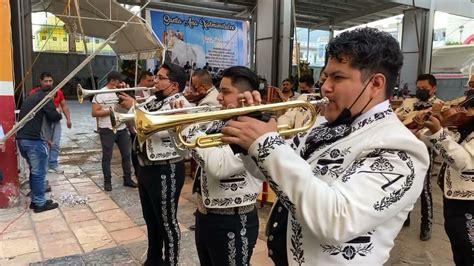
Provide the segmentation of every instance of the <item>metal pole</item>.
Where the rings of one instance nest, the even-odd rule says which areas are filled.
[[[0,138],[0,144],[6,143],[6,140],[12,136],[26,124],[29,120],[33,119],[37,111],[44,107],[48,101],[53,99],[57,91],[62,87],[71,79],[86,65],[112,40],[117,34],[127,26],[129,22],[135,18],[150,2],[149,0],[146,5],[145,5],[119,28],[114,32],[90,55],[82,62],[67,76],[58,85],[44,97],[42,101],[38,103],[35,107],[8,132],[5,135],[1,140]]]
[[[138,65],[139,61],[140,53],[137,53],[137,57],[135,63],[135,77],[134,86],[136,87],[138,83]]]

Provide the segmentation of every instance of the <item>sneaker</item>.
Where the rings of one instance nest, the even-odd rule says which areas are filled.
[[[54,168],[49,168],[48,172],[51,173],[62,174],[64,173],[64,169],[63,171],[60,167],[56,167]]]
[[[51,210],[58,208],[58,203],[53,203],[52,201],[50,202],[46,202],[44,205],[40,206],[34,206],[33,210],[34,210],[35,213],[38,213],[46,211]]]
[[[29,209],[34,209],[36,206],[36,204],[32,202],[31,202],[29,206]],[[45,204],[50,204],[54,202],[50,199],[47,199]]]
[[[111,182],[104,182],[104,190],[107,191],[112,191],[112,187]]]
[[[431,230],[422,230],[420,233],[420,240],[425,241],[429,240],[431,237]]]
[[[138,184],[131,179],[129,177],[128,179],[124,179],[124,183],[123,185],[127,187],[137,188],[138,186]]]

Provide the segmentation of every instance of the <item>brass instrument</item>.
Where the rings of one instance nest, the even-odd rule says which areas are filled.
[[[81,85],[79,83],[77,86],[77,95],[79,103],[83,103],[84,98],[97,95],[98,94],[113,93],[130,91],[143,90],[150,90],[155,88],[153,87],[148,88],[146,87],[142,87],[124,88],[120,89],[100,90],[89,90],[83,89]]]
[[[279,127],[278,132],[281,136],[288,136],[296,133],[303,132],[311,128],[316,120],[317,112],[316,106],[320,106],[327,105],[330,101],[325,97],[320,100],[310,101],[304,101],[298,100],[294,101],[262,105],[252,106],[208,112],[204,112],[192,114],[176,114],[171,116],[163,115],[150,115],[141,110],[135,110],[135,122],[139,144],[143,144],[145,140],[157,132],[174,128],[178,137],[179,143],[175,143],[180,148],[193,148],[198,147],[203,148],[217,146],[224,144],[221,142],[222,134],[214,134],[198,137],[195,142],[187,142],[183,137],[181,132],[185,125],[189,124],[214,121],[215,120],[224,120],[239,116],[246,115],[255,112],[275,112],[281,110],[286,110],[292,108],[305,108],[311,112],[311,120],[305,126],[298,128],[290,128],[286,126]]]
[[[177,109],[166,110],[162,111],[150,112],[144,110],[140,111],[145,114],[154,116],[161,115],[173,115],[179,113],[187,113],[204,112],[218,110],[221,108],[218,106],[196,106],[192,107]],[[136,109],[140,109],[137,105],[137,107],[132,107],[132,112],[128,113],[121,113],[117,112],[110,106],[110,117],[112,126],[114,130],[123,123],[130,122],[134,121],[135,117]]]

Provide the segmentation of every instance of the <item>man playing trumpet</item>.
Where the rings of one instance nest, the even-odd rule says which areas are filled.
[[[180,246],[180,231],[177,219],[177,212],[178,200],[184,183],[185,173],[183,157],[179,155],[172,145],[170,137],[167,131],[162,131],[154,134],[138,147],[138,141],[135,140],[139,165],[138,175],[139,194],[144,218],[147,225],[148,245],[147,259],[144,265],[178,265]],[[139,107],[149,112],[163,111],[171,109],[170,102],[175,101],[182,101],[185,107],[191,106],[182,94],[186,81],[186,76],[183,69],[177,65],[170,63],[164,63],[159,69],[155,78],[155,84],[156,92],[144,103]],[[122,101],[122,107],[129,109],[136,104],[135,99],[122,93],[119,97]]]
[[[257,211],[255,204],[262,185],[263,175],[257,171],[256,167],[252,170],[246,170],[242,161],[252,162],[250,157],[238,154],[228,145],[218,147],[206,148],[195,148],[190,151],[192,156],[200,165],[194,182],[193,191],[198,197],[197,207],[195,240],[199,258],[201,265],[249,265],[253,250],[257,240],[259,225]],[[246,91],[257,90],[259,85],[257,75],[246,67],[236,66],[224,70],[217,99],[224,109],[234,108],[240,106],[238,95]],[[183,133],[187,141],[192,141],[200,136],[219,132],[225,121],[218,120],[207,124],[194,124],[186,128]],[[200,83],[193,77],[191,86],[196,87]],[[181,107],[177,103],[175,107]]]
[[[93,97],[92,111],[91,115],[98,118],[98,132],[99,132],[102,149],[102,169],[104,177],[104,191],[112,191],[111,177],[112,179],[111,166],[114,142],[118,145],[122,160],[122,165],[124,184],[126,186],[135,188],[137,185],[131,178],[131,146],[129,133],[124,124],[118,126],[117,130],[115,133],[110,119],[110,108],[115,106],[119,99],[114,92],[98,94]],[[112,71],[107,76],[107,85],[100,90],[110,90],[115,89],[124,81],[124,76],[116,71]]]
[[[416,139],[391,110],[387,99],[391,95],[403,59],[397,41],[387,33],[369,27],[342,33],[330,41],[327,47],[329,58],[325,72],[328,76],[321,89],[322,96],[329,98],[330,103],[322,110],[328,123],[317,125],[304,134],[298,134],[289,144],[277,134],[277,122],[272,119],[268,123],[244,116],[229,122],[222,130],[224,142],[239,145],[248,152],[268,179],[271,186],[278,196],[269,219],[268,240],[269,255],[276,265],[325,265],[346,264],[381,265],[388,260],[390,251],[408,213],[412,208],[421,191],[425,174],[428,168],[429,158],[425,145]],[[261,101],[259,94],[246,92],[243,96],[249,104]],[[250,170],[254,166],[245,166]]]

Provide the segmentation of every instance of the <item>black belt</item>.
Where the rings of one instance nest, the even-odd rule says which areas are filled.
[[[224,208],[209,208],[205,207],[203,208],[198,205],[198,211],[202,214],[207,215],[207,214],[228,215],[239,215],[246,214],[251,212],[255,209],[255,205],[251,203],[251,205],[242,206],[238,207]]]

